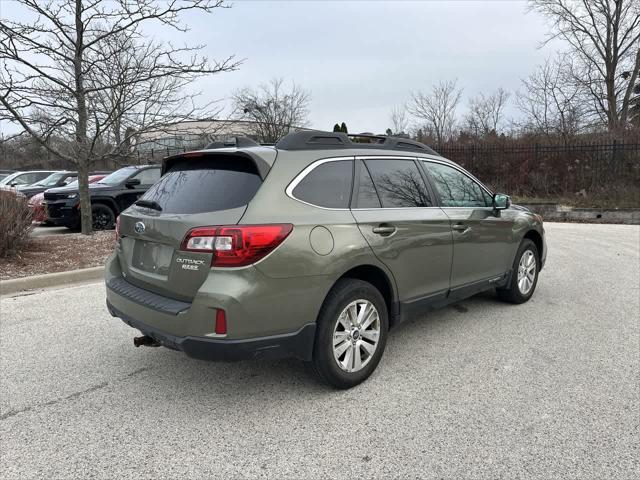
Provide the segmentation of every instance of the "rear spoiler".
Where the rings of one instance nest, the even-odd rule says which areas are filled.
[[[231,158],[229,157],[241,158],[250,160],[255,166],[261,178],[264,180],[271,168],[273,161],[270,163],[260,156],[252,152],[244,150],[229,150],[225,151],[221,149],[217,151],[205,150],[187,152],[163,158],[162,164],[161,175],[164,175],[171,167],[180,162],[186,161],[187,162],[191,159],[196,159],[201,160],[207,158],[218,158],[222,157]],[[273,153],[273,160],[275,160],[276,152],[273,148],[269,150]]]

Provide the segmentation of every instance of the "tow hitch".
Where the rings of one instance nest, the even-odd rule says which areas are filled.
[[[155,347],[159,347],[161,344],[151,337],[146,335],[142,336],[136,337],[134,337],[134,346],[137,347],[144,346]]]

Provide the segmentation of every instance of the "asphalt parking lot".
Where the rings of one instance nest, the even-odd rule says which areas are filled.
[[[634,478],[640,466],[640,226],[547,224],[549,256],[532,301],[516,307],[497,302],[492,294],[480,295],[402,326],[393,332],[378,371],[365,383],[349,391],[333,391],[315,382],[298,361],[248,362],[228,364],[199,362],[163,348],[133,348],[134,330],[108,315],[104,305],[104,286],[95,284],[1,298],[0,359],[0,478],[258,478],[362,478],[377,477],[416,478]]]

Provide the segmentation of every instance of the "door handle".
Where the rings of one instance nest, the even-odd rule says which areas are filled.
[[[464,233],[470,228],[469,226],[461,223],[457,223],[452,226],[452,229]]]
[[[377,227],[374,227],[372,231],[377,234],[381,235],[382,236],[388,236],[394,233],[397,229],[395,226],[382,224]]]

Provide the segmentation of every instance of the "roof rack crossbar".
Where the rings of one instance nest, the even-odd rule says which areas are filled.
[[[287,134],[276,142],[275,147],[284,150],[306,150],[329,149],[376,149],[417,151],[434,155],[440,155],[425,144],[410,139],[383,135],[363,134],[346,134],[342,132],[333,132],[317,131],[307,130]],[[356,139],[363,139],[359,141]]]

